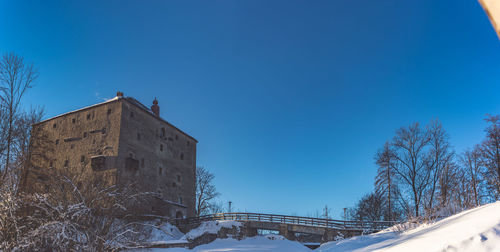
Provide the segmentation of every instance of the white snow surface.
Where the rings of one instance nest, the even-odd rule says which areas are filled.
[[[436,222],[431,224],[426,224],[402,233],[391,231],[384,231],[369,235],[356,237],[340,241],[330,242],[322,245],[317,251],[326,252],[335,252],[354,251],[358,252],[373,251],[387,252],[392,251],[405,251],[405,252],[418,251],[500,251],[500,200],[498,202],[478,207],[474,209],[468,210]]]
[[[215,234],[217,234],[222,227],[227,228],[231,228],[234,226],[238,228],[242,225],[240,222],[229,220],[225,220],[227,221],[210,221],[204,222],[198,227],[192,230],[182,237],[181,239],[190,240],[194,239],[206,233]]]
[[[287,252],[310,252],[312,251],[298,242],[294,241],[275,239],[272,240],[266,237],[260,236],[244,239],[239,241],[234,239],[217,239],[211,243],[199,246],[192,249],[192,250],[184,248],[168,248],[170,249],[161,248],[145,250],[143,251],[160,252],[224,252],[228,251],[233,252],[257,252],[264,251],[268,252],[272,251]]]
[[[409,225],[410,229],[404,232],[398,232],[396,228],[391,228],[374,234],[355,237],[348,239],[326,243],[314,251],[323,252],[345,252],[349,251],[358,252],[376,251],[383,252],[402,251],[406,252],[421,251],[462,251],[487,252],[500,251],[500,201],[471,209],[433,223],[421,225],[413,228]],[[312,251],[298,242],[284,239],[278,235],[270,235],[249,238],[238,241],[233,239],[218,239],[211,243],[199,246],[191,250],[182,248],[140,250],[143,251],[192,252],[254,251],[295,252]],[[188,237],[196,237],[206,232],[215,233],[223,226],[227,227],[238,226],[242,224],[233,221],[225,222],[219,221],[219,224],[207,223],[185,235],[182,240]]]
[[[150,223],[146,222],[146,225],[151,225],[150,237],[149,237],[148,241],[152,243],[166,243],[169,241],[177,241],[182,238],[184,234],[178,230],[178,228],[171,224],[167,222],[157,223],[153,223],[155,222]]]

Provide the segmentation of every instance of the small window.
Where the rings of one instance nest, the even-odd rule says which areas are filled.
[[[53,125],[53,128],[57,128],[57,124],[55,122]]]
[[[110,115],[112,111],[111,109],[108,109],[107,112],[108,115]]]
[[[145,166],[145,161],[143,157],[141,160],[141,167],[144,168]]]
[[[176,183],[174,181],[172,184],[173,189],[174,188],[176,188]]]
[[[178,199],[178,203],[180,204],[184,204],[182,202],[182,198],[179,194]]]
[[[69,165],[69,160],[65,160],[64,163],[64,167],[68,167]]]
[[[87,136],[87,132],[84,132],[83,135],[84,138],[88,137]]]
[[[73,149],[74,148],[74,144],[71,144],[70,147],[70,149]]]
[[[49,166],[49,168],[52,168],[53,166],[53,161],[50,161]]]
[[[159,174],[161,177],[162,173],[162,167],[159,167]]]
[[[187,146],[191,145],[190,144],[189,140],[188,142],[187,140]]]
[[[141,139],[141,137],[140,133],[137,133],[137,140],[140,141]]]
[[[72,120],[73,125],[74,124],[76,123],[76,119],[74,117]]]
[[[166,134],[165,129],[166,128],[161,128],[161,136],[162,138],[165,137],[165,132]]]
[[[134,113],[132,112],[130,112],[130,117],[133,118],[134,117]]]
[[[180,184],[181,180],[181,176],[179,175],[177,175],[177,180]]]
[[[181,153],[180,158],[182,160],[184,160],[184,155],[185,154]]]
[[[163,151],[163,146],[164,145],[160,144],[160,151]]]
[[[85,157],[83,154],[81,157],[81,161],[82,163],[85,162]]]
[[[106,134],[106,128],[102,128],[101,132],[102,134]]]
[[[60,144],[59,143],[59,139],[56,139],[55,142],[56,145]]]
[[[90,120],[91,116],[90,114],[91,113],[87,114],[87,120]]]
[[[91,168],[95,171],[101,171],[106,169],[106,157],[101,155],[99,156],[97,156],[91,157],[90,161]]]
[[[178,140],[178,135],[175,135],[175,140]]]
[[[125,166],[127,170],[133,171],[137,171],[139,167],[139,161],[135,159],[131,156],[130,157],[126,159],[126,161]]]

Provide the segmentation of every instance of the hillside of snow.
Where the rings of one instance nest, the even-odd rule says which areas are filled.
[[[354,237],[350,239],[323,244],[317,251],[326,252],[335,252],[354,251],[358,252],[373,251],[387,252],[392,251],[472,251],[500,251],[500,201],[494,203],[468,210],[434,223],[420,226],[414,229],[401,233],[384,231],[377,233],[365,236]]]
[[[377,251],[383,252],[398,251],[474,251],[500,251],[500,201],[460,213],[431,224],[425,224],[402,233],[388,230],[369,235],[355,237],[348,239],[326,243],[314,251],[323,252],[343,252],[352,251],[356,252]],[[199,246],[191,250],[182,248],[160,249],[151,249],[145,251],[188,252],[246,251],[302,252],[307,251],[312,251],[298,242],[259,236],[245,239],[240,241],[232,239],[218,239],[211,243]],[[207,224],[194,231],[191,235],[209,232],[214,228],[212,224]]]

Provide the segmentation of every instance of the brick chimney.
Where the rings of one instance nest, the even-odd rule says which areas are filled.
[[[123,92],[119,91],[118,91],[116,95],[117,97],[122,98],[124,96]]]
[[[158,99],[157,101],[156,96],[153,102],[153,105],[151,107],[152,112],[158,117],[159,117],[160,111],[160,107],[158,105]]]

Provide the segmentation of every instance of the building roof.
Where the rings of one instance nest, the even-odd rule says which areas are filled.
[[[79,109],[64,113],[50,118],[46,119],[32,125],[37,125],[54,119],[68,115],[86,110],[103,105],[114,102],[119,101],[126,101],[135,106],[143,110],[154,118],[163,122],[169,125],[177,130],[186,136],[190,138],[196,142],[198,142],[195,138],[186,133],[175,126],[164,119],[160,117],[155,115],[152,111],[140,102],[134,98],[132,97],[128,97],[118,96],[113,98],[100,103],[99,103]]]

